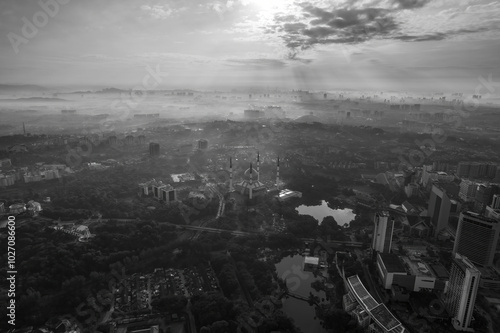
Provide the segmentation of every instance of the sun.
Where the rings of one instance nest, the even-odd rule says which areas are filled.
[[[270,13],[276,13],[282,11],[284,11],[289,5],[293,4],[293,1],[287,0],[242,0],[243,5],[249,5],[255,8],[260,11]]]

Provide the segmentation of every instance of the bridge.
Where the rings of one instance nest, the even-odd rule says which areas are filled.
[[[299,240],[306,242],[314,243],[315,242],[320,242],[328,244],[338,245],[342,245],[352,247],[362,247],[364,243],[360,242],[350,241],[325,241],[314,239],[306,238],[302,238]]]
[[[285,290],[279,295],[278,299],[280,300],[284,297],[287,296],[300,300],[308,302],[312,302],[311,301],[316,305],[317,305],[317,303],[313,298],[300,295],[289,291],[290,290]]]

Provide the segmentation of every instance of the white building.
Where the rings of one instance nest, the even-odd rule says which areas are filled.
[[[374,228],[372,245],[372,249],[378,252],[385,253],[389,253],[391,248],[392,242],[392,237],[394,226],[394,217],[391,217],[387,211],[383,211],[375,214],[374,223]]]
[[[494,209],[500,209],[500,194],[495,194],[493,197],[491,207]]]
[[[405,193],[408,198],[412,197],[417,196],[419,191],[419,187],[418,184],[414,183],[409,183],[405,188]]]
[[[480,271],[465,257],[457,253],[452,263],[450,275],[449,288],[447,292],[444,296],[444,301],[449,313],[453,315],[452,322],[454,329],[461,331],[472,331],[469,327],[471,321],[481,274]]]
[[[293,191],[288,189],[283,189],[285,190],[280,191],[278,198],[280,201],[284,201],[290,198],[295,197],[300,198],[302,197],[302,193],[297,191]]]

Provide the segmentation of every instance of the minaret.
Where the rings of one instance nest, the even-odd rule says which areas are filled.
[[[250,173],[249,190],[249,199],[252,199],[253,183],[253,172],[252,163],[250,163]]]
[[[258,151],[257,158],[257,181],[260,181],[260,155]]]
[[[279,163],[280,159],[279,161],[279,157],[278,155],[277,162],[277,171],[276,186],[279,191],[279,165],[280,167]]]
[[[229,188],[229,192],[232,192],[233,190],[233,172],[232,163],[232,159],[230,156],[230,167],[229,165],[230,171],[230,179]]]

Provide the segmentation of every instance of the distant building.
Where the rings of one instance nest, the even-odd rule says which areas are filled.
[[[450,273],[449,287],[447,291],[444,295],[444,303],[449,313],[453,315],[452,322],[453,326],[456,330],[463,331],[470,331],[469,327],[471,322],[478,288],[480,281],[481,273],[470,260],[460,254],[456,254],[453,260]]]
[[[152,141],[149,145],[149,153],[150,157],[155,157],[160,155],[160,145],[158,143],[154,143]]]
[[[460,208],[460,204],[455,200],[451,199],[445,189],[435,183],[432,188],[428,206],[427,214],[431,219],[431,223],[432,233],[434,237],[437,237],[440,232],[444,229],[447,228],[450,215],[458,212]]]
[[[33,216],[38,216],[41,211],[43,210],[40,203],[39,203],[32,200],[28,202],[26,206],[27,211]]]
[[[474,201],[474,211],[481,214],[485,213],[486,206],[491,203],[494,195],[500,193],[500,187],[495,184],[478,184],[477,187],[475,196]]]
[[[466,162],[462,162],[458,164],[456,173],[458,177],[468,177],[469,175],[470,167],[470,163]]]
[[[482,266],[492,266],[495,253],[499,237],[500,229],[500,221],[471,212],[464,212],[460,214],[455,242],[452,253],[453,255],[458,254],[465,256],[473,263]]]
[[[491,163],[467,162],[460,162],[457,167],[457,175],[458,177],[478,179],[479,178],[487,178],[491,179],[495,178],[499,168],[495,164]]]
[[[423,168],[422,177],[422,184],[425,188],[426,187],[431,183],[434,181],[445,182],[451,182],[456,178],[452,175],[450,175],[445,172],[439,171],[433,171],[432,166],[426,166]]]
[[[173,182],[176,183],[180,183],[189,181],[193,181],[196,179],[194,175],[190,173],[184,173],[182,174],[171,174],[170,176]]]
[[[391,248],[392,242],[392,238],[394,226],[394,217],[391,217],[387,211],[383,211],[375,214],[374,221],[374,228],[372,246],[372,250],[382,253],[389,253]]]
[[[161,201],[168,203],[175,201],[177,201],[177,193],[175,189],[169,184],[165,184],[161,181],[157,181],[153,179],[152,181],[144,183],[139,185],[143,192],[142,193],[146,195],[153,194],[153,197]]]
[[[202,140],[198,140],[198,149],[201,150],[206,150],[208,147],[208,141],[204,139],[200,139]]]
[[[414,183],[410,183],[405,186],[405,193],[408,198],[410,198],[418,195],[419,191],[419,187],[418,184]]]
[[[166,186],[161,188],[160,191],[160,196],[159,200],[164,202],[169,203],[177,201],[177,193],[176,189],[169,185]]]
[[[0,174],[0,186],[4,186],[5,187],[14,185],[16,178],[17,177],[13,174],[8,175]]]
[[[290,198],[297,197],[297,198],[301,198],[302,197],[302,193],[297,191],[287,190],[289,189],[285,189],[279,192],[278,198],[280,201],[284,201]]]
[[[500,208],[498,209],[494,209],[490,206],[487,206],[485,212],[485,216],[489,218],[495,219],[499,221],[500,221]]]
[[[497,194],[493,195],[491,206],[494,209],[500,209],[500,194]]]
[[[411,237],[426,238],[430,235],[431,230],[430,223],[430,217],[428,216],[408,215],[403,219],[402,223],[405,234]]]
[[[4,159],[0,159],[0,168],[5,168],[10,167],[12,166],[11,159],[5,158]]]
[[[18,204],[14,204],[10,206],[9,207],[9,214],[18,214],[22,213],[26,211],[26,205],[23,203],[16,203]]]
[[[319,265],[319,258],[317,257],[310,257],[306,256],[304,260],[304,271],[313,271],[317,269]]]
[[[460,184],[460,190],[459,195],[462,200],[466,202],[469,202],[474,201],[477,189],[477,185],[478,185],[475,181],[467,180],[469,179],[464,179]]]

